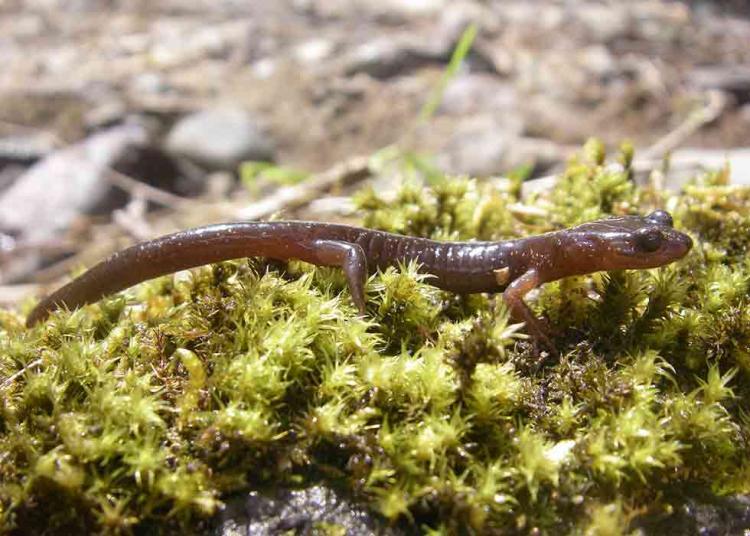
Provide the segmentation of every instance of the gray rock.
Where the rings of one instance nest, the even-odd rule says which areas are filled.
[[[0,164],[9,163],[31,163],[51,153],[55,148],[55,141],[51,136],[44,134],[30,134],[32,135],[10,136],[0,138]]]
[[[284,533],[303,534],[312,534],[316,525],[323,523],[340,527],[344,534],[352,536],[373,534],[392,535],[401,534],[395,529],[389,528],[383,520],[330,488],[322,485],[296,490],[281,490],[265,494],[255,491],[226,500],[226,508],[221,514],[214,532],[215,536],[231,536],[243,534],[257,536],[270,536]]]
[[[378,35],[378,37],[364,41],[351,49],[342,59],[341,64],[343,73],[348,76],[363,73],[380,80],[406,75],[423,68],[432,67],[442,68],[447,65],[459,40],[470,21],[479,14],[453,9],[449,12],[455,17],[443,17],[439,23],[428,26],[424,29],[416,29],[407,32],[401,31]],[[481,47],[473,47],[468,53],[463,64],[463,69],[478,72],[496,72],[492,58],[487,56]],[[465,26],[459,23],[467,20]]]
[[[510,139],[501,132],[492,133],[486,132],[481,132],[468,143],[465,143],[457,138],[453,140],[448,152],[439,157],[438,161],[442,168],[453,174],[467,174],[471,176],[489,176],[499,174],[508,167],[504,165],[506,153],[509,145]]]
[[[485,36],[497,30],[500,23],[499,13],[503,10],[498,10],[480,2],[461,0],[453,0],[445,5],[440,11],[438,28],[434,31],[438,35],[451,36],[456,41],[471,24],[477,24],[479,31],[479,35]],[[479,44],[476,40],[471,48],[475,51]]]
[[[54,152],[31,167],[0,195],[0,231],[12,231],[27,240],[45,240],[64,229],[81,213],[90,212],[106,201],[113,187],[105,178],[104,174],[129,146],[146,142],[147,134],[142,126],[133,124],[115,127],[92,136],[73,146]]]
[[[266,80],[272,77],[278,71],[278,60],[271,58],[262,58],[250,65],[250,71],[258,80]]]
[[[297,45],[293,50],[293,57],[299,62],[306,65],[315,65],[330,57],[335,48],[335,44],[331,39],[317,38],[313,38]]]
[[[635,517],[629,528],[636,533],[655,534],[668,534],[676,536],[705,535],[722,535],[747,534],[750,529],[750,497],[745,495],[725,496],[714,496],[705,490],[696,487],[686,486],[686,489],[670,501],[674,506],[674,510],[670,515],[648,514]]]
[[[212,170],[225,170],[234,171],[241,162],[249,160],[273,161],[274,145],[272,141],[259,125],[258,121],[244,110],[235,108],[215,108],[194,113],[178,121],[168,135],[166,143],[167,151],[185,157]]]
[[[378,15],[406,20],[420,16],[426,16],[438,14],[444,9],[449,2],[446,0],[382,0],[379,2],[363,2],[363,6],[368,6],[368,9]]]
[[[419,17],[432,16],[438,14],[450,3],[446,0],[383,0],[376,2],[369,0],[295,0],[293,4],[295,9],[314,14],[320,17],[327,17],[348,18],[357,17],[364,19],[371,17],[377,17],[388,21],[403,22],[412,20]]]
[[[491,111],[495,112],[502,111],[509,114],[517,113],[517,93],[513,84],[486,73],[464,73],[452,80],[446,88],[439,109],[443,113],[466,116],[484,111]]]
[[[733,95],[739,104],[744,104],[750,102],[750,64],[732,64],[730,65],[717,65],[708,67],[696,68],[688,75],[688,83],[695,88],[702,91],[714,89],[723,91]]]
[[[510,128],[509,124],[492,116],[481,115],[468,118],[458,123],[453,130],[451,135],[444,147],[439,151],[436,161],[441,168],[450,173],[457,174],[467,174],[473,176],[487,176],[496,175],[508,170],[512,166],[511,162],[515,160],[512,156],[513,143],[516,138],[517,128]]]
[[[4,165],[0,170],[0,192],[1,192],[10,187],[19,177],[23,175],[25,168],[19,165],[12,164],[8,165]]]
[[[168,92],[171,88],[170,84],[163,74],[156,72],[151,71],[141,73],[134,77],[131,82],[131,87],[133,92],[140,95],[159,94]]]
[[[722,150],[691,148],[677,149],[670,156],[670,172],[667,178],[666,187],[672,190],[677,190],[688,180],[693,178],[702,171],[720,169],[729,164],[732,184],[750,186],[750,148],[742,148]]]
[[[356,74],[363,73],[377,79],[388,79],[428,65],[443,63],[449,58],[450,46],[445,46],[442,50],[435,47],[427,48],[414,43],[411,39],[400,37],[383,37],[366,42],[354,48],[344,59],[344,74],[351,76]]]

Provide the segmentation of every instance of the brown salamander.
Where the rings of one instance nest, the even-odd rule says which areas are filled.
[[[503,292],[503,297],[516,321],[525,322],[527,331],[536,341],[550,346],[540,322],[523,301],[524,295],[539,285],[565,277],[609,270],[655,268],[683,258],[693,245],[690,237],[673,229],[672,217],[661,209],[645,217],[635,216],[614,217],[583,224],[572,228],[519,239],[494,242],[444,242],[343,225],[317,222],[243,222],[212,225],[179,232],[138,244],[112,255],[40,302],[27,318],[27,326],[32,326],[60,307],[75,308],[154,277],[197,266],[241,257],[260,256],[279,260],[298,259],[317,265],[343,267],[354,303],[361,313],[365,312],[364,287],[368,273],[405,261],[415,260],[420,263],[422,271],[433,275],[426,281],[440,288],[458,293]]]

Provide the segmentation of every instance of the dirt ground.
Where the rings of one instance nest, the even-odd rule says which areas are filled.
[[[731,94],[734,110],[690,140],[691,145],[726,147],[745,145],[750,131],[747,104],[750,99],[750,24],[748,3],[691,3],[644,0],[629,2],[451,2],[436,0],[374,2],[333,0],[180,2],[164,0],[133,2],[39,0],[0,3],[0,54],[2,58],[0,116],[6,133],[17,127],[40,129],[67,141],[75,141],[102,121],[126,113],[174,114],[227,102],[249,109],[266,123],[278,145],[279,161],[308,169],[322,169],[354,153],[366,153],[398,140],[411,125],[442,71],[461,30],[472,21],[479,24],[479,35],[470,61],[448,89],[447,100],[437,119],[439,127],[421,130],[417,142],[420,147],[439,147],[445,136],[478,115],[492,115],[506,135],[544,138],[562,144],[576,144],[592,134],[613,142],[629,137],[644,147],[681,121],[700,100],[702,91],[718,87]],[[744,69],[744,80],[731,81]]]

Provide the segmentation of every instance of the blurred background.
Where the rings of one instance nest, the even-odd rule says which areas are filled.
[[[133,242],[177,229],[211,222],[274,217],[337,220],[351,219],[348,194],[366,181],[387,181],[373,166],[394,153],[416,155],[427,168],[492,180],[518,172],[530,179],[550,176],[591,135],[613,146],[630,139],[636,148],[636,169],[663,165],[667,187],[700,168],[731,164],[734,180],[750,182],[750,1],[607,1],[289,0],[283,1],[177,0],[0,0],[0,305],[13,305],[53,287],[73,271]],[[471,46],[460,65],[450,62],[460,44]]]

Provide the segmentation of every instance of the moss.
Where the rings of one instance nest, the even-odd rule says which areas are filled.
[[[502,302],[488,296],[458,297],[432,288],[411,264],[373,275],[368,282],[368,319],[358,318],[339,272],[294,262],[283,276],[257,260],[228,262],[153,281],[74,312],[61,312],[33,330],[24,329],[20,315],[0,310],[0,522],[2,529],[119,532],[157,526],[164,530],[194,529],[220,508],[222,497],[237,489],[310,483],[323,478],[348,491],[390,520],[430,533],[536,531],[619,535],[638,514],[671,512],[671,490],[700,486],[721,494],[750,493],[748,438],[750,431],[750,260],[750,189],[729,186],[727,170],[699,177],[676,195],[636,187],[631,180],[632,146],[623,146],[619,167],[607,166],[604,146],[592,140],[570,164],[553,191],[532,198],[533,211],[515,211],[517,185],[506,189],[468,179],[439,178],[427,189],[413,173],[393,200],[366,190],[357,196],[366,225],[416,235],[457,239],[499,239],[541,232],[610,214],[641,213],[663,206],[672,212],[677,226],[691,232],[696,245],[685,261],[659,270],[620,272],[568,279],[544,286],[532,306],[550,322],[561,359],[539,362],[520,327],[511,323]]]

